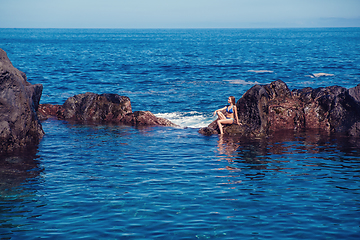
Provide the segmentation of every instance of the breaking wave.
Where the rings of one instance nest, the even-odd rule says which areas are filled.
[[[312,74],[306,75],[306,77],[315,78],[326,76],[332,76],[330,77],[335,76],[334,74],[322,73],[314,73],[316,74]]]
[[[214,118],[211,114],[206,115],[202,113],[194,111],[190,112],[183,112],[163,113],[159,113],[155,114],[155,116],[167,119],[183,128],[199,128],[208,126],[211,122],[215,120],[215,116]]]

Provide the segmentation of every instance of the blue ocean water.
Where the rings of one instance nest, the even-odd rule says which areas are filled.
[[[284,131],[267,138],[250,139],[200,135],[197,130],[215,120],[211,112],[226,104],[229,94],[239,98],[254,84],[266,84],[278,79],[285,81],[290,89],[336,85],[351,88],[360,83],[360,28],[325,28],[321,29],[0,29],[0,48],[6,51],[14,66],[27,74],[29,83],[42,83],[44,87],[41,103],[62,104],[68,97],[84,92],[115,93],[130,97],[133,110],[148,110],[181,126],[177,128],[159,127],[139,128],[117,125],[83,125],[50,119],[42,123],[46,134],[39,145],[11,157],[1,155],[2,164],[0,180],[0,238],[7,239],[264,239],[358,239],[360,234],[360,150],[358,139],[350,139],[340,135],[329,135],[315,131],[299,133]]]

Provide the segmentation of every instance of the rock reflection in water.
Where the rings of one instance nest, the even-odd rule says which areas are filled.
[[[326,152],[328,157],[332,155],[336,156],[338,152],[355,156],[360,156],[360,143],[357,139],[340,134],[329,134],[323,131],[316,129],[312,129],[302,132],[296,132],[289,130],[279,131],[268,137],[260,138],[248,138],[225,136],[220,136],[218,142],[218,150],[224,159],[228,161],[230,165],[226,167],[229,170],[239,169],[239,164],[249,169],[260,170],[264,169],[278,171],[286,170],[288,166],[283,164],[283,168],[278,164],[276,168],[273,163],[285,163],[291,161],[284,156],[290,156],[296,154],[314,154],[314,159],[316,154]],[[264,174],[257,171],[257,174]],[[296,159],[300,161],[301,159]]]
[[[11,154],[2,154],[0,157],[0,190],[1,192],[5,190],[10,190],[19,186],[25,181],[30,178],[34,178],[38,176],[42,170],[39,167],[39,163],[38,159],[37,152],[38,151],[37,146],[33,146],[26,149],[15,152]]]
[[[9,238],[12,234],[13,230],[16,230],[20,223],[13,223],[13,217],[15,213],[17,217],[26,214],[23,209],[23,205],[31,199],[31,196],[35,195],[34,191],[24,187],[27,182],[31,182],[32,179],[36,179],[42,171],[37,155],[37,146],[33,146],[26,149],[11,154],[4,154],[0,156],[0,210],[1,208],[0,217],[0,238],[4,237]]]

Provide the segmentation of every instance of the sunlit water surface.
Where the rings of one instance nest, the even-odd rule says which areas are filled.
[[[338,85],[349,88],[360,84],[360,29],[242,29],[179,30],[63,29],[0,29],[0,47],[6,51],[13,65],[27,74],[29,82],[43,84],[44,88],[41,103],[61,104],[70,96],[83,92],[112,93],[129,96],[134,110],[147,110],[180,124],[179,128],[159,127],[139,128],[117,125],[81,124],[50,119],[42,123],[46,134],[39,145],[12,156],[1,156],[0,183],[0,238],[7,239],[266,239],[360,239],[360,153],[359,139],[352,139],[339,135],[330,135],[314,130],[298,133],[290,131],[280,132],[266,138],[251,139],[238,137],[203,136],[196,131],[213,121],[212,111],[225,105],[228,95],[234,95],[238,100],[253,84],[266,84],[281,78],[290,88],[317,87]],[[315,77],[315,73],[327,73],[325,77]]]

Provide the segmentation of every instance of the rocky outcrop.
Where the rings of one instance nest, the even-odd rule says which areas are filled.
[[[135,126],[177,126],[167,119],[159,118],[157,117],[150,112],[146,111],[140,111],[132,112],[131,102],[128,97],[115,94],[104,94],[86,93],[82,94],[76,95],[67,99],[63,105],[40,104],[38,113],[42,120],[52,117],[56,117],[57,119],[78,121],[83,122],[116,123],[125,124]]]
[[[132,112],[131,104],[129,98],[124,96],[120,96],[116,94],[103,94],[101,95],[93,93],[84,93],[86,94],[81,94],[68,98],[62,106],[61,110],[57,115],[59,119],[63,119],[81,121],[106,122],[118,122],[127,114]]]
[[[333,86],[314,89],[308,88],[290,91],[286,84],[283,81],[279,80],[266,85],[255,85],[244,94],[237,102],[238,115],[241,126],[235,125],[229,125],[224,127],[224,133],[232,135],[237,134],[251,136],[256,136],[267,135],[274,132],[285,129],[301,130],[310,129],[319,129],[331,132],[344,133],[351,136],[360,136],[360,84],[354,88],[348,89],[337,86]],[[207,127],[200,129],[199,132],[205,135],[210,135],[218,132],[216,120]]]
[[[8,58],[6,52],[0,49],[0,143],[0,153],[7,152],[11,152],[29,145],[36,144],[43,137],[44,132],[36,114],[43,88],[41,84],[37,84],[33,85],[28,82],[25,74],[14,67]]]
[[[41,121],[49,119],[49,118],[58,117],[58,114],[61,115],[62,109],[62,105],[43,104],[42,104],[40,104],[38,108],[37,114],[39,119]]]
[[[170,126],[174,127],[177,126],[170,121],[166,119],[157,117],[155,115],[148,111],[136,111],[134,112],[126,115],[121,121],[123,123],[128,125],[137,126],[150,126],[148,125],[155,126]]]

